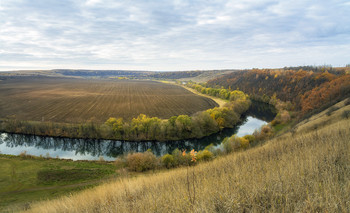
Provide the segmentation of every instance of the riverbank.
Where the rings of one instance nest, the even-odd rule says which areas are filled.
[[[28,154],[36,156],[44,156],[48,153],[53,157],[63,158],[77,160],[98,160],[101,155],[105,160],[112,161],[118,156],[131,152],[144,152],[150,148],[156,156],[161,156],[167,153],[170,153],[177,148],[181,150],[202,150],[206,147],[211,144],[215,146],[219,145],[225,137],[230,137],[235,134],[242,136],[246,134],[253,134],[255,130],[259,129],[262,124],[266,124],[269,120],[263,120],[249,116],[248,116],[243,123],[232,129],[225,129],[219,133],[200,139],[166,142],[133,142],[106,140],[82,139],[59,138],[34,136],[29,135],[4,133],[0,134],[0,150],[2,154],[18,155],[22,152],[27,151]]]
[[[21,209],[25,208],[33,201],[45,199],[51,199],[58,196],[74,192],[101,184],[101,180],[103,183],[121,175],[119,173],[130,169],[129,167],[125,168],[126,164],[122,163],[118,165],[111,162],[105,161],[103,157],[96,161],[75,161],[59,159],[50,157],[54,156],[51,151],[47,150],[47,154],[39,157],[36,157],[23,152],[18,156],[0,155],[0,168],[3,173],[0,175],[0,179],[9,182],[13,180],[8,188],[4,187],[0,184],[0,196],[7,196],[0,204],[0,209],[7,207],[11,209]],[[158,172],[161,172],[162,166],[165,163],[167,168],[176,167],[180,165],[173,164],[176,162],[163,162],[163,157],[159,157],[158,159],[154,158]],[[199,153],[196,161],[206,161],[214,158],[213,154],[207,149],[203,152],[196,149]],[[83,147],[94,147],[98,150],[104,146],[104,142],[93,145],[87,141],[84,141]],[[57,144],[57,141],[46,140],[40,141],[35,147],[42,145],[49,148],[51,144]],[[134,173],[133,170],[127,175],[143,175],[144,173]],[[17,138],[22,144],[28,141],[24,138]],[[66,150],[68,148],[67,141],[63,142]],[[183,152],[178,150],[178,154],[183,158]],[[27,149],[31,150],[30,145],[24,145]],[[77,148],[84,153],[87,154],[82,148]],[[213,145],[210,150],[215,152]],[[1,135],[0,139],[8,136]],[[9,146],[17,146],[15,143]],[[180,150],[192,150],[190,148]],[[225,151],[228,147],[223,146]],[[143,152],[138,154],[146,155]],[[216,150],[215,155],[219,154]],[[171,155],[175,156],[174,151]],[[94,146],[102,145],[103,146],[97,147]],[[29,144],[33,144],[29,140]],[[107,145],[112,147],[115,145]],[[112,173],[116,171],[116,175]],[[11,180],[7,180],[10,176]]]
[[[194,114],[192,116],[184,115],[173,116],[168,119],[162,119],[155,117],[149,117],[141,113],[137,118],[134,118],[130,121],[125,121],[121,118],[110,118],[103,124],[98,124],[91,122],[79,124],[30,121],[13,120],[13,119],[0,120],[0,131],[9,133],[13,133],[44,136],[63,137],[67,138],[102,139],[120,140],[127,141],[173,141],[205,137],[218,132],[225,128],[232,128],[239,122],[241,117],[249,108],[251,104],[250,99],[245,96],[241,99],[229,102],[224,107],[209,109],[205,111],[201,111]]]
[[[264,144],[245,151],[228,155],[207,163],[200,164],[194,167],[177,169],[162,173],[142,176],[126,181],[121,180],[85,191],[76,195],[47,202],[38,203],[31,206],[30,212],[60,212],[71,211],[80,212],[107,211],[134,212],[166,212],[170,211],[187,212],[197,211],[202,212],[230,211],[237,212],[247,211],[260,212],[300,212],[308,211],[335,212],[346,212],[348,208],[349,192],[349,163],[348,153],[344,150],[349,150],[350,124],[348,120],[343,119],[330,125],[305,133],[287,133],[277,138],[269,140]]]
[[[127,175],[142,175],[145,173],[133,173],[136,171],[144,171],[138,169],[142,163],[137,161],[129,156],[139,156],[144,157],[147,155],[153,156],[153,170],[157,170],[160,172],[166,168],[185,166],[183,160],[190,160],[188,156],[184,157],[183,152],[178,149],[170,154],[165,154],[156,158],[152,152],[147,151],[143,153],[130,153],[124,157],[119,158],[118,164],[111,161],[107,162],[102,156],[96,161],[76,161],[60,159],[49,157],[54,155],[48,150],[47,154],[39,157],[23,152],[17,156],[0,154],[0,169],[2,172],[0,179],[12,183],[6,187],[0,184],[0,197],[7,197],[0,202],[0,209],[9,208],[10,210],[27,208],[32,201],[55,198],[55,197],[99,185],[103,182],[115,179],[115,177],[119,177],[121,172],[124,174],[128,170]],[[209,148],[198,152],[197,161],[208,161],[214,159],[214,155],[211,151],[215,152],[215,156],[224,154],[219,150],[216,151],[212,144]],[[50,140],[46,140],[37,143],[49,148],[51,144],[56,144],[58,143]],[[183,162],[164,160],[164,157],[174,157],[181,158]],[[0,139],[8,140],[8,135],[1,134]],[[18,138],[22,143],[27,143],[25,138]],[[83,147],[89,147],[88,141],[84,141]],[[221,144],[227,153],[227,146]],[[25,145],[25,147],[31,150],[30,146]],[[101,146],[96,149],[98,150],[104,146]],[[65,148],[68,148],[65,141]],[[0,151],[1,150],[1,140],[0,142]],[[182,150],[191,150],[189,149],[179,149]],[[98,143],[99,146],[104,143]],[[130,165],[132,162],[135,166]],[[17,146],[15,143],[11,145]]]

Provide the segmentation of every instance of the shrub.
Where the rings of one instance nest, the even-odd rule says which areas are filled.
[[[200,151],[198,152],[197,156],[197,160],[200,161],[208,161],[214,158],[214,154],[208,150],[204,149],[206,150]]]
[[[285,110],[281,112],[281,119],[282,123],[286,123],[287,122],[291,119],[290,115],[288,111]]]
[[[27,151],[22,151],[19,155],[20,157],[25,158],[27,155]]]
[[[213,144],[212,142],[211,144],[210,144],[204,148],[206,149],[204,150],[207,150],[212,152],[216,149],[215,148]]]
[[[169,169],[170,168],[173,166],[174,166],[174,157],[170,154],[164,154],[166,155],[162,156],[161,161],[164,166]]]
[[[225,152],[228,153],[239,150],[240,149],[245,149],[249,147],[250,143],[249,139],[243,137],[239,137],[236,135],[234,135],[228,138],[225,138],[223,142],[222,141],[222,146]],[[253,139],[254,137],[255,136],[251,136],[247,138]]]
[[[145,171],[152,169],[155,169],[157,165],[157,159],[155,155],[151,152],[147,151],[143,153],[136,153],[128,154],[126,158],[126,164],[129,170],[134,171],[140,172]]]
[[[115,163],[116,167],[119,168],[123,168],[127,166],[127,163],[126,158],[123,154],[123,156],[117,158],[114,163]]]
[[[253,135],[255,137],[256,141],[262,141],[267,139],[273,135],[272,129],[269,125],[265,125],[261,127],[260,130],[254,132]]]
[[[253,135],[246,135],[242,138],[244,138],[248,140],[250,144],[254,143],[256,139],[255,138]]]
[[[231,137],[227,137],[222,141],[221,145],[223,152],[227,154],[228,153],[232,152],[233,150],[233,141],[230,139],[232,136]]]
[[[291,117],[288,111],[286,110],[282,110],[281,112],[277,114],[275,118],[271,123],[272,126],[275,126],[282,123],[282,124],[284,123],[288,123],[286,122],[290,121]]]
[[[207,150],[211,152],[211,154],[212,152],[214,156],[217,156],[222,154],[222,152],[221,154],[222,150],[216,147],[212,144],[211,144],[207,146],[206,146],[204,150]]]
[[[280,120],[277,119],[277,116],[272,122],[271,120],[271,125],[274,126],[278,125],[279,123],[280,125]]]
[[[240,145],[237,140],[238,136],[237,135],[233,135],[233,136],[225,138],[222,143],[222,147],[224,152],[227,153],[233,152],[233,151],[237,150],[240,146]]]
[[[174,159],[174,166],[190,165],[191,164],[191,160],[192,160],[191,156],[185,153],[185,155],[182,154],[185,152],[181,152],[179,149],[175,149],[172,153],[172,155]]]
[[[27,151],[23,151],[18,155],[22,158],[29,159],[35,159],[36,157],[32,155],[28,154],[27,155]]]
[[[241,137],[237,139],[240,145],[241,150],[242,149],[245,149],[249,147],[250,143],[249,145],[249,140],[244,138],[245,137]]]

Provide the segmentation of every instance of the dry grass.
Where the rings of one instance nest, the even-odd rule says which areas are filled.
[[[191,204],[186,183],[187,179],[187,169],[183,168],[129,179],[124,179],[76,194],[51,201],[34,204],[28,212],[168,212],[273,212],[349,212],[350,202],[350,124],[349,120],[342,120],[321,129],[307,133],[294,135],[288,134],[272,140],[261,146],[242,152],[219,158],[211,162],[200,164],[190,169],[194,169],[196,176],[195,182],[196,196],[193,205]],[[191,171],[189,180],[193,180]]]
[[[152,117],[167,118],[176,115],[184,114],[191,115],[196,112],[205,110],[218,105],[211,99],[196,95],[178,86],[151,81],[121,80],[96,80],[57,78],[33,77],[11,78],[1,82],[0,87],[0,118],[9,118],[21,120],[38,121],[44,121],[68,123],[79,123],[88,121],[99,122],[104,122],[110,117],[122,117],[125,119],[130,119],[136,117],[141,113],[145,114]]]
[[[346,103],[350,101],[350,97],[338,103],[315,115],[303,121],[296,125],[295,130],[295,132],[301,133],[301,132],[305,133],[306,132],[315,130],[339,121],[343,119],[343,113],[346,111],[350,111],[350,105],[346,105],[348,104]]]
[[[219,107],[222,107],[228,103],[229,101],[216,97],[201,93],[196,90],[189,87],[183,85],[179,85],[172,81],[168,81],[162,80],[163,81],[158,80],[157,82],[165,83],[175,85],[181,86],[183,88],[197,95],[205,97],[211,99],[216,102],[216,105],[217,103]]]

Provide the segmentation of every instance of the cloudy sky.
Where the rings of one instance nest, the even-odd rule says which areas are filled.
[[[334,66],[343,66],[350,63],[350,0],[344,0],[223,0],[195,0],[191,1],[177,0],[156,1],[136,0],[131,1],[113,0],[0,0],[0,70],[39,69],[71,68],[78,69],[122,69],[145,70],[185,70],[239,68],[260,68],[305,65],[319,65],[330,64]]]

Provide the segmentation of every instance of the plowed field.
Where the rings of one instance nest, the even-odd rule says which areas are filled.
[[[208,98],[196,95],[179,86],[150,81],[126,80],[95,80],[34,77],[36,78],[17,78],[0,81],[0,118],[10,118],[22,120],[79,123],[88,121],[101,122],[105,121],[110,117],[122,117],[125,119],[130,119],[137,116],[141,113],[151,116],[156,116],[160,118],[168,118],[174,115],[186,114],[188,115],[217,106],[215,102]]]

